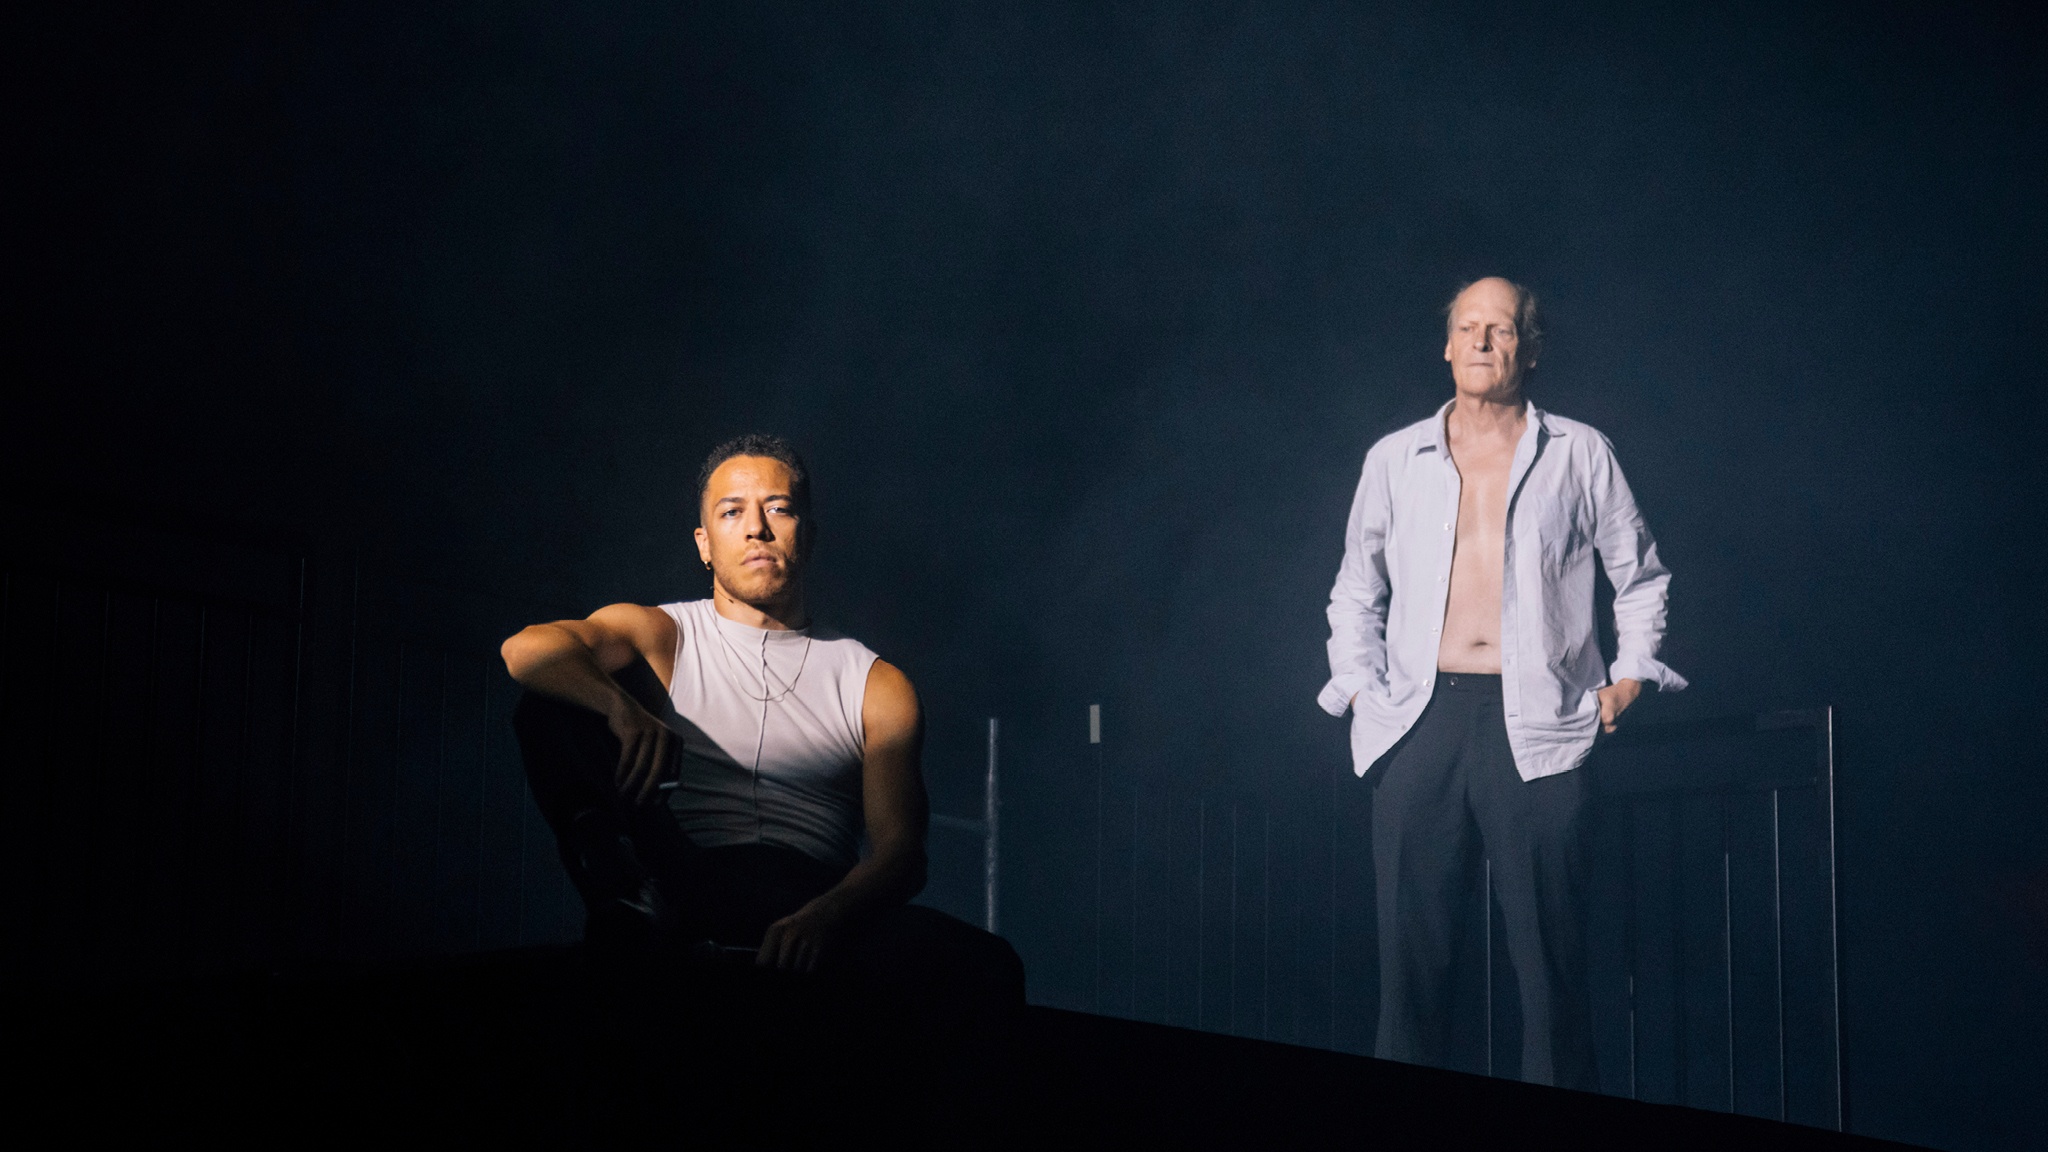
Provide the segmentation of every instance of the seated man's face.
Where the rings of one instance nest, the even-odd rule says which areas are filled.
[[[725,461],[714,471],[703,496],[702,525],[696,532],[701,558],[710,563],[716,582],[738,601],[762,607],[780,602],[794,587],[804,560],[804,528],[792,495],[792,476],[785,464],[767,457],[739,456]]]

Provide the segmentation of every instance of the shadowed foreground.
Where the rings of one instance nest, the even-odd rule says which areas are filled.
[[[1876,1148],[1896,1145],[1772,1122],[1579,1094],[1314,1050],[1040,1008],[1026,1009],[1006,1055],[999,1040],[873,1025],[874,1005],[843,990],[735,969],[674,970],[610,963],[571,949],[520,952],[383,971],[276,974],[203,984],[18,993],[4,1023],[36,1068],[16,1085],[27,1111],[69,1138],[128,1133],[207,1135],[239,1143],[428,1135],[551,1145],[816,1146],[885,1140],[904,1146],[1000,1147],[1145,1146],[1240,1148],[1334,1135],[1359,1148],[1508,1148],[1605,1143],[1662,1148]]]

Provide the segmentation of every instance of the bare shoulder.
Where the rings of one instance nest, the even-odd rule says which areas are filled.
[[[868,671],[863,706],[863,726],[870,738],[885,740],[910,734],[915,731],[920,721],[920,706],[916,691],[909,678],[900,669],[884,660],[877,658]]]
[[[628,603],[616,603],[597,609],[586,620],[599,629],[608,643],[630,648],[648,660],[659,671],[672,662],[678,633],[674,620],[663,609]]]
[[[629,603],[614,603],[598,609],[588,617],[589,621],[609,631],[624,635],[658,634],[665,633],[670,636],[675,635],[675,625],[668,613],[659,608]]]

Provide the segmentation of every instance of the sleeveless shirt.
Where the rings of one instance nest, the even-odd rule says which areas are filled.
[[[863,706],[868,673],[877,655],[857,641],[822,628],[782,631],[755,628],[722,618],[709,599],[660,606],[677,624],[678,636],[669,695],[675,713],[666,722],[682,738],[676,785],[668,794],[669,805],[684,833],[701,848],[760,843],[789,847],[833,866],[851,867],[857,858],[862,819]]]

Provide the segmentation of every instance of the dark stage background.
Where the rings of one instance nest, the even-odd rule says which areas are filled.
[[[486,657],[521,622],[704,593],[687,534],[696,461],[729,433],[776,429],[807,449],[820,487],[819,611],[909,671],[926,695],[939,810],[976,812],[984,716],[1005,723],[1005,922],[1042,1004],[1093,1006],[1091,702],[1119,773],[1257,796],[1343,796],[1344,727],[1318,712],[1325,601],[1362,452],[1448,395],[1438,309],[1460,280],[1498,271],[1536,286],[1550,308],[1550,345],[1531,395],[1611,436],[1675,575],[1669,659],[1695,687],[1643,707],[1652,718],[1837,705],[1847,1065],[1857,1131],[1958,1149],[2021,1148],[2048,1120],[2048,841],[2043,709],[2042,72],[2037,29],[1990,8],[1728,4],[1697,13],[1632,5],[1051,5],[293,6],[190,12],[99,5],[8,19],[7,379],[0,435],[9,501],[10,884],[16,971],[121,974],[353,959],[561,938],[575,918],[559,883],[522,895],[490,886],[503,861],[549,870],[492,721],[506,688]],[[202,800],[147,756],[80,755],[132,711],[152,657],[119,654],[143,601],[79,600],[36,571],[37,548],[82,534],[148,584],[151,533],[306,559],[305,598],[255,593],[240,638],[247,716],[290,680],[301,719]],[[168,875],[152,844],[207,858],[208,819],[262,829],[274,884],[215,864],[285,925],[253,934],[218,885],[156,905],[154,928],[102,948],[28,890],[61,891],[108,841],[127,874]],[[461,699],[480,784],[458,796],[407,775],[409,698]],[[1321,1042],[1364,1047],[1372,1002],[1369,932],[1332,925],[1337,981],[1361,1011]],[[951,852],[933,898],[971,909],[971,853]],[[261,663],[292,628],[311,654],[297,674]],[[31,784],[31,764],[77,763],[94,783]],[[384,761],[361,717],[390,710]],[[451,849],[454,806],[482,814]],[[75,810],[122,813],[85,830]]]

